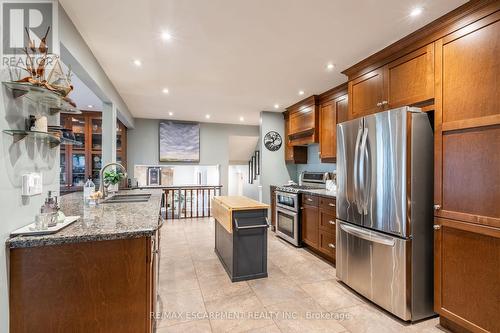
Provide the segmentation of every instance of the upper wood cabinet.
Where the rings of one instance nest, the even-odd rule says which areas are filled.
[[[413,105],[431,100],[434,96],[434,42],[394,61],[384,67],[384,72],[385,100],[384,109],[390,109],[407,105]]]
[[[288,128],[288,137],[291,146],[301,145],[305,145],[313,143],[318,143],[319,137],[318,133],[319,111],[318,96],[314,95],[297,103],[287,108],[286,111],[289,115]]]
[[[372,114],[378,112],[406,105],[420,105],[426,102],[430,102],[434,97],[434,42],[406,55],[386,65],[361,76],[349,82],[350,110],[350,118],[352,119]]]
[[[354,119],[375,113],[382,110],[382,103],[384,100],[384,92],[383,69],[382,67],[361,76],[349,82],[348,86],[349,96],[349,109],[350,119]]]
[[[289,115],[288,111],[283,113],[285,119],[284,124],[285,135],[284,138],[284,142],[285,162],[288,163],[307,164],[307,146],[292,146],[291,141],[288,134],[289,132]]]
[[[437,41],[436,46],[436,65],[435,140],[435,194],[436,216],[500,227],[500,90],[499,86],[500,72],[500,11],[486,17]]]
[[[322,162],[335,162],[336,158],[336,128],[337,124],[347,120],[348,106],[347,89],[347,85],[343,84],[320,96],[321,103],[320,105],[319,128],[319,137],[320,149],[319,154]]]

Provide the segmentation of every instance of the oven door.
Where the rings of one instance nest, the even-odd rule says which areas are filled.
[[[277,207],[276,212],[276,232],[277,236],[291,243],[296,246],[300,246],[299,229],[299,217],[298,213],[290,210]]]

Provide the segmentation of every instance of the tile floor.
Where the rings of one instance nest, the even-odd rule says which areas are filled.
[[[334,267],[304,249],[296,248],[274,236],[274,232],[269,232],[268,251],[268,278],[232,283],[231,282],[214,252],[214,223],[211,218],[167,221],[161,231],[160,292],[158,333],[177,332],[189,333],[194,332],[350,332],[433,332],[442,333],[436,318],[409,325],[397,319],[354,293],[336,280]]]

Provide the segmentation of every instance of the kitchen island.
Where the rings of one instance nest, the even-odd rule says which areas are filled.
[[[155,310],[156,299],[157,261],[156,255],[159,242],[161,191],[138,191],[152,195],[147,202],[102,203],[94,207],[84,207],[82,193],[75,192],[61,197],[61,210],[67,215],[80,215],[80,220],[54,234],[38,236],[17,236],[7,240],[7,246],[10,250],[10,298],[10,332],[56,331],[75,332],[151,332],[154,324],[151,315]],[[136,191],[125,191],[130,195]]]
[[[267,229],[269,226],[267,219],[267,210],[269,206],[260,202],[241,196],[219,196],[212,199],[212,205],[213,215],[215,219],[215,251],[219,258],[224,268],[233,282],[253,279],[267,277]]]

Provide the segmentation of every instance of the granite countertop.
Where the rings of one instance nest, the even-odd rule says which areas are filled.
[[[148,193],[152,194],[148,202],[122,203],[106,203],[93,207],[83,207],[83,192],[76,192],[62,196],[60,202],[62,212],[67,216],[80,215],[80,219],[67,227],[54,234],[35,236],[18,236],[10,238],[5,242],[9,248],[21,248],[71,243],[143,237],[152,235],[159,227],[158,222],[161,200],[161,190],[128,190],[118,192],[119,194]]]
[[[304,189],[299,191],[299,192],[302,193],[312,194],[325,197],[331,197],[336,198],[337,194],[336,191],[331,191],[324,189]]]

